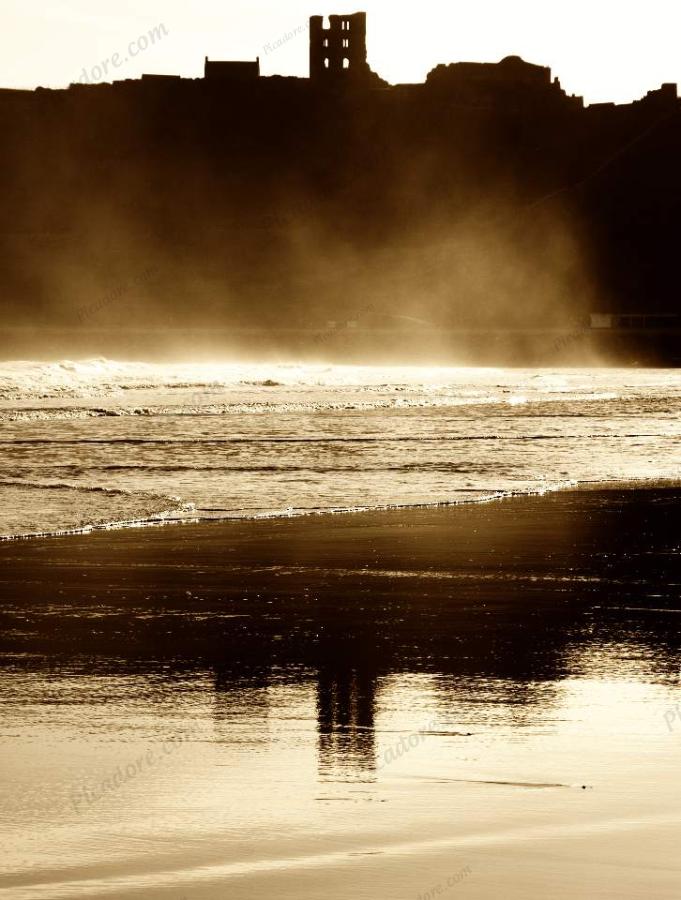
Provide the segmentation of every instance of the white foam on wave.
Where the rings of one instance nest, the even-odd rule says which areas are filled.
[[[378,385],[382,383],[430,383],[450,377],[461,369],[427,369],[415,367],[377,367],[277,364],[210,363],[184,364],[158,364],[131,362],[120,362],[99,358],[90,360],[47,363],[24,361],[0,363],[0,398],[8,399],[31,398],[83,397],[125,390],[227,387],[240,385],[265,388],[283,386],[316,386]]]
[[[172,520],[191,518],[194,507],[176,496],[166,496],[148,492],[48,480],[33,480],[3,477],[0,481],[0,493],[3,499],[0,533],[0,542],[23,538],[84,533],[104,529],[159,524]]]
[[[581,392],[594,387],[580,370],[567,370],[563,373],[484,368],[400,366],[353,366],[345,365],[210,363],[159,364],[115,361],[102,358],[80,361],[43,362],[23,361],[0,363],[0,400],[84,399],[122,394],[127,391],[158,390],[193,390],[199,392],[213,389],[242,387],[265,391],[280,388],[364,388],[373,392],[377,390],[414,389],[437,393],[455,388],[466,391],[465,396],[482,397],[495,390],[512,394],[505,399],[510,403],[530,402],[537,395],[565,394],[576,388]],[[617,371],[612,369],[612,386],[622,384]]]
[[[0,363],[0,421],[16,422],[121,417],[214,416],[377,410],[489,406],[496,405],[513,408],[544,403],[617,401],[622,393],[616,374],[602,375],[595,381],[581,370],[563,373],[490,369],[432,368],[401,366],[345,366],[276,364],[158,364],[115,362],[104,358],[77,362],[44,363],[30,362]]]
[[[421,397],[366,400],[338,400],[332,399],[303,402],[299,401],[234,403],[184,403],[179,400],[177,406],[113,406],[108,408],[79,406],[37,409],[33,408],[0,410],[0,420],[11,421],[45,421],[63,419],[111,418],[185,416],[211,416],[280,414],[346,411],[368,411],[411,409],[468,407],[498,405],[516,406],[521,404],[512,398],[486,397],[464,398],[453,396],[419,396]],[[618,399],[614,394],[589,395],[590,402]],[[573,396],[559,398],[563,402],[579,402],[580,397]],[[558,402],[558,398],[537,398],[536,402]],[[530,402],[523,399],[522,404]]]
[[[44,538],[93,533],[97,531],[166,526],[171,525],[225,522],[263,521],[365,513],[444,509],[473,504],[480,504],[523,496],[542,496],[549,493],[576,487],[577,482],[563,481],[529,488],[522,490],[475,491],[476,497],[460,496],[454,499],[419,503],[391,503],[371,505],[337,506],[314,508],[289,508],[260,512],[241,510],[214,510],[210,511],[198,509],[193,504],[185,503],[176,498],[178,505],[176,509],[165,510],[147,518],[134,518],[92,523],[52,530],[0,535],[0,542],[37,538]],[[93,489],[108,493],[117,493],[106,489]]]

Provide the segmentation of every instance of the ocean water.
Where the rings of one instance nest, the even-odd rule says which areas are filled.
[[[0,536],[4,538],[75,531],[129,524],[307,514],[320,512],[480,501],[505,494],[542,492],[582,483],[678,479],[681,461],[681,377],[674,370],[543,370],[235,364],[157,365],[96,360],[54,363],[20,362],[0,364]]]

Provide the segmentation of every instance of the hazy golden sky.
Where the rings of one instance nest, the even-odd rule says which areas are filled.
[[[430,69],[439,63],[463,60],[496,61],[511,53],[551,67],[569,92],[584,95],[588,101],[634,99],[665,81],[681,82],[681,0],[466,0],[422,0],[414,5],[387,0],[364,0],[358,4],[306,2],[296,0],[77,0],[0,0],[0,87],[64,86],[118,52],[119,62],[114,78],[134,78],[145,72],[201,76],[204,56],[219,59],[248,59],[260,55],[263,74],[306,75],[308,62],[306,30],[269,53],[266,47],[308,22],[309,15],[366,10],[369,14],[369,54],[372,67],[390,82],[423,80]],[[136,40],[161,23],[168,34],[141,52]]]

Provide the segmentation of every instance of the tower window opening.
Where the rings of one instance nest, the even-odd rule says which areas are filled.
[[[329,69],[330,63],[330,61],[328,57],[324,59],[324,67],[327,69]]]
[[[324,39],[323,44],[324,47],[328,48],[329,46],[329,41],[328,39]]]
[[[349,69],[350,65],[350,61],[348,58],[344,58],[343,61],[343,68],[345,69]]]

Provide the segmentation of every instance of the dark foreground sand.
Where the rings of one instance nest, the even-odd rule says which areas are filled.
[[[678,680],[681,566],[680,489],[672,488],[628,489],[615,487],[451,508],[129,530],[0,545],[0,648],[5,667],[68,666],[71,671],[181,673],[210,670],[224,687],[266,670],[316,672],[338,685],[347,666],[367,680],[414,673],[520,686],[529,693],[538,685],[575,685],[574,648],[593,642],[595,660],[606,659],[609,643],[626,644],[633,686]],[[258,837],[259,831],[215,835],[208,853],[189,832],[164,835],[164,851],[100,865],[63,861],[41,871],[38,837],[36,870],[5,870],[0,878],[0,900],[72,897],[169,898],[199,900],[269,898],[405,900],[440,896],[482,898],[677,898],[681,896],[681,806],[679,734],[665,735],[664,707],[650,711],[641,702],[639,735],[629,748],[616,720],[608,725],[610,740],[600,747],[584,740],[584,778],[567,781],[564,793],[529,793],[510,784],[491,794],[488,785],[467,786],[465,795],[440,787],[392,786],[381,801],[402,811],[384,824],[360,812],[351,827],[318,835],[301,820],[294,830]],[[547,743],[547,752],[523,763],[541,785],[559,767],[554,746]],[[112,610],[113,625],[93,625],[85,611],[94,604]],[[320,733],[337,727],[320,700]],[[44,615],[58,604],[65,616]]]

